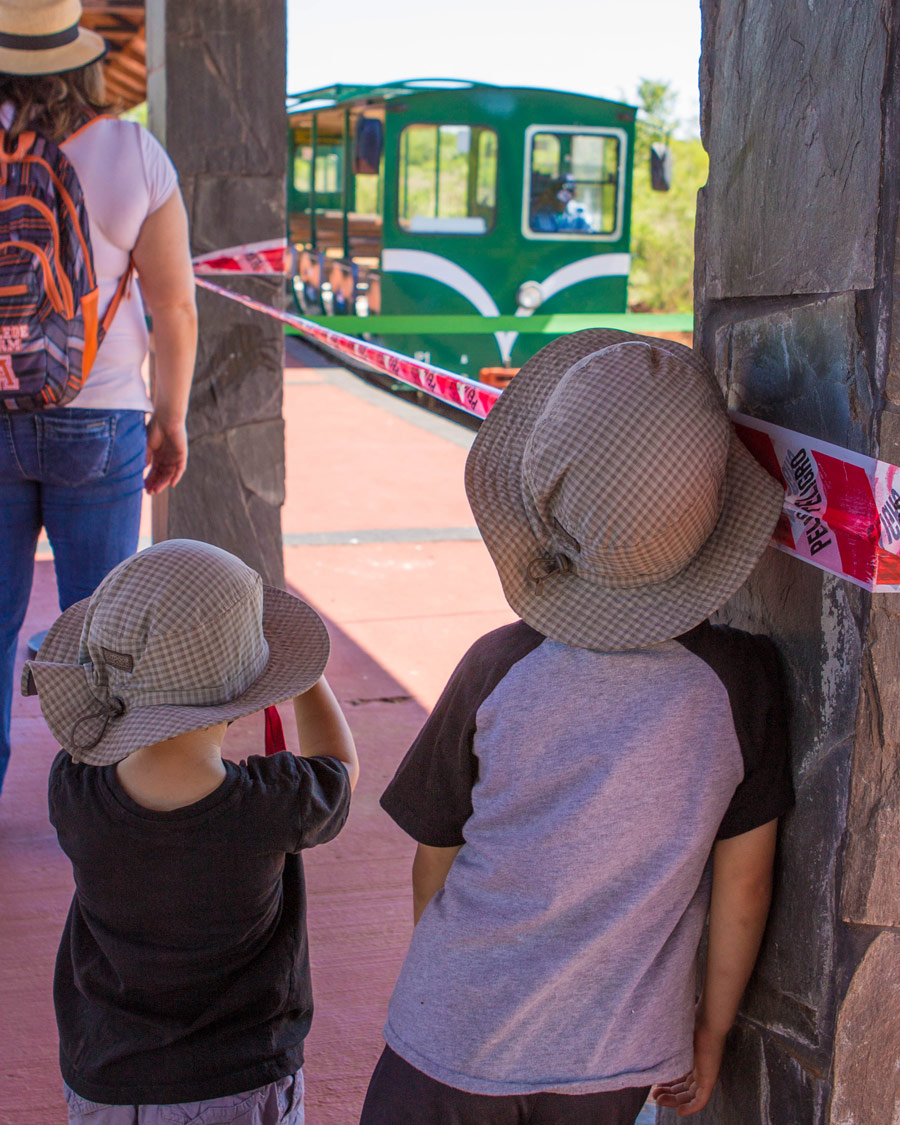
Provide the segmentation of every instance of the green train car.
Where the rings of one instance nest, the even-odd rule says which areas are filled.
[[[630,105],[587,96],[547,90],[502,87],[454,80],[420,79],[374,87],[332,86],[288,98],[288,192],[289,240],[296,250],[293,292],[301,312],[309,316],[348,316],[347,330],[442,367],[499,385],[550,337],[516,331],[520,319],[539,313],[625,313],[628,283],[631,195],[636,109]],[[495,329],[490,317],[503,317],[502,329]]]

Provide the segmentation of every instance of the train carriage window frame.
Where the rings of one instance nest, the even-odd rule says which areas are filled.
[[[399,135],[395,209],[397,227],[404,235],[448,235],[479,236],[487,234],[497,226],[497,184],[499,165],[499,136],[492,126],[459,122],[434,122],[420,121],[406,124]],[[426,166],[434,177],[434,185],[429,196],[429,211],[441,209],[443,176],[440,167],[441,131],[455,132],[460,139],[466,130],[468,135],[464,148],[457,146],[457,155],[467,157],[463,176],[457,187],[462,187],[465,214],[456,215],[424,214],[405,214],[409,209],[409,188],[407,175],[409,160],[409,137],[413,130],[430,130],[436,138],[431,163]],[[486,181],[484,167],[490,168]],[[494,143],[484,144],[488,137]]]
[[[578,242],[616,242],[622,238],[624,225],[625,181],[628,139],[625,131],[614,127],[594,126],[573,126],[554,124],[533,124],[526,127],[524,139],[523,183],[521,231],[524,238],[537,241]],[[558,136],[596,136],[609,138],[618,142],[618,165],[614,183],[616,193],[614,226],[608,231],[595,232],[576,229],[536,230],[531,227],[532,218],[531,211],[532,203],[534,138],[542,133]],[[601,188],[612,181],[597,180]]]
[[[340,194],[342,174],[342,153],[340,145],[326,142],[317,145],[316,158],[316,176],[315,195],[320,196],[336,196]],[[292,183],[293,191],[299,195],[308,196],[310,192],[312,149],[311,143],[297,146],[294,152]]]

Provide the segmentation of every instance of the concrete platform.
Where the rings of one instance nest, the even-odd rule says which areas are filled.
[[[285,375],[287,498],[283,520],[287,580],[327,619],[334,647],[327,674],[350,720],[360,752],[362,773],[347,827],[337,840],[307,854],[310,936],[316,1010],[306,1059],[308,1125],[354,1125],[368,1079],[382,1046],[381,1032],[387,1001],[412,929],[409,878],[412,844],[379,809],[377,799],[461,654],[480,633],[513,619],[466,503],[461,474],[472,432],[385,395],[293,342]],[[46,815],[46,775],[56,750],[33,699],[16,699],[13,718],[13,756],[0,808],[0,1125],[62,1125],[64,1118],[50,986],[57,943],[72,891],[71,874]],[[40,544],[32,598],[19,649],[23,659],[27,637],[57,616],[53,563],[47,544]],[[231,727],[226,750],[235,759],[262,750],[262,719],[253,716]],[[293,735],[291,708],[282,708],[289,742]],[[142,539],[149,543],[149,512],[145,512]]]

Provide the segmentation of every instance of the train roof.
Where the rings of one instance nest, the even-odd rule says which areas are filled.
[[[336,84],[290,95],[286,99],[286,108],[290,115],[333,108],[382,104],[398,97],[409,98],[417,94],[451,93],[457,91],[477,89],[496,90],[515,90],[530,95],[546,95],[563,94],[568,97],[578,97],[635,112],[635,107],[626,103],[579,93],[530,87],[505,87],[487,83],[454,78],[413,78],[376,85],[356,85]]]

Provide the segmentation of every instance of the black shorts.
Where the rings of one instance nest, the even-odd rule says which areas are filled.
[[[370,1081],[359,1125],[633,1125],[647,1098],[649,1087],[624,1089],[619,1091],[573,1095],[546,1092],[526,1095],[482,1095],[465,1092],[432,1079],[408,1063],[386,1046]]]

